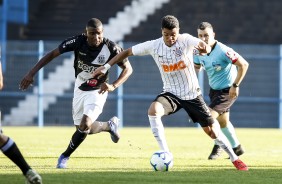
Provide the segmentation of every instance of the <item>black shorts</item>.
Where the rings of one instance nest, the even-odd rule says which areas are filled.
[[[226,112],[229,112],[232,105],[236,100],[237,98],[232,99],[232,98],[229,97],[229,91],[230,87],[220,90],[215,90],[211,88],[210,89],[209,95],[210,99],[210,103],[209,107],[220,114],[222,114]]]
[[[206,127],[212,124],[213,124],[214,121],[212,117],[209,109],[203,99],[202,95],[197,96],[195,99],[189,100],[183,100],[170,93],[166,92],[160,94],[156,97],[154,101],[156,101],[160,102],[163,106],[165,111],[165,115],[173,114],[182,108],[186,111],[194,123],[199,123],[202,127]]]

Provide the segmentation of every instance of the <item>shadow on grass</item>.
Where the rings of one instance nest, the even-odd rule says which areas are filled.
[[[223,184],[227,183],[232,184],[271,184],[282,183],[281,172],[281,167],[278,169],[263,169],[254,167],[248,171],[239,171],[232,169],[225,169],[225,168],[214,170],[210,168],[204,168],[198,169],[194,168],[184,171],[177,171],[173,170],[169,172],[159,172],[149,171],[143,172],[139,170],[133,172],[133,170],[118,168],[118,172],[114,171],[101,171],[103,170],[95,171],[91,170],[75,171],[73,169],[57,170],[57,169],[52,173],[45,173],[41,174],[44,184],[90,184],[148,184],[185,184],[189,183],[194,184],[194,183],[207,184]],[[24,183],[24,177],[20,174],[0,174],[0,184],[17,184]]]

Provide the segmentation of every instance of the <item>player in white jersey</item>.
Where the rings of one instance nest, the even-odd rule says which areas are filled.
[[[65,40],[55,49],[50,52],[43,57],[38,62],[26,75],[22,80],[19,87],[23,90],[27,89],[33,81],[34,76],[40,69],[51,61],[56,57],[66,52],[73,51],[75,56],[74,61],[75,76],[76,80],[75,81],[73,103],[73,119],[76,130],[72,137],[66,150],[62,153],[58,159],[57,168],[66,168],[70,156],[84,140],[88,134],[95,134],[104,131],[110,133],[112,141],[116,143],[119,141],[120,136],[118,130],[118,118],[116,117],[111,118],[108,122],[100,122],[96,121],[98,117],[102,112],[108,93],[114,90],[120,85],[125,82],[132,72],[132,67],[127,59],[122,60],[119,66],[122,70],[117,80],[114,81],[113,84],[109,84],[109,73],[99,79],[92,77],[92,72],[98,67],[103,65],[120,52],[122,51],[122,48],[113,42],[103,36],[103,26],[101,21],[96,18],[91,18],[86,25],[86,34],[80,34]]]
[[[23,174],[26,178],[26,183],[29,184],[42,184],[42,179],[40,175],[34,170],[32,169],[26,161],[18,147],[16,143],[9,137],[5,135],[4,134],[2,130],[1,121],[1,110],[0,112],[0,149],[3,153],[6,156],[15,164],[19,167]],[[4,85],[3,82],[2,66],[1,61],[1,52],[0,53],[0,90],[2,90]],[[9,180],[7,180],[7,183],[9,183]],[[1,51],[1,47],[0,50]]]
[[[204,68],[207,74],[209,82],[210,87],[210,91],[209,95],[210,99],[210,104],[209,106],[211,110],[212,116],[217,119],[221,127],[222,131],[229,141],[233,149],[237,156],[242,155],[244,151],[237,137],[233,126],[230,120],[230,108],[237,98],[239,94],[239,86],[242,81],[243,80],[248,69],[248,63],[245,59],[232,49],[221,43],[215,40],[215,34],[213,28],[211,24],[207,22],[202,22],[198,27],[198,37],[207,44],[211,46],[212,48],[211,52],[205,56],[197,55],[194,56],[194,61],[196,70],[200,70]],[[215,144],[211,153],[207,159],[217,159],[220,155],[222,151],[219,145]]]
[[[136,55],[134,56],[150,55],[153,57],[160,71],[163,83],[163,92],[157,96],[148,109],[148,115],[152,131],[161,149],[169,152],[169,149],[165,138],[164,127],[160,117],[171,114],[176,112],[182,108],[186,111],[194,123],[199,123],[206,134],[216,141],[228,154],[235,167],[239,170],[248,170],[248,167],[241,161],[228,144],[227,140],[220,130],[218,122],[212,117],[210,112],[202,97],[193,63],[193,53],[194,49],[198,50],[199,54],[205,54],[210,52],[211,48],[199,39],[188,34],[179,34],[179,23],[176,17],[169,15],[162,18],[162,37],[158,39],[138,44],[120,53],[103,66],[94,71],[93,76],[103,76],[112,65],[129,56]]]

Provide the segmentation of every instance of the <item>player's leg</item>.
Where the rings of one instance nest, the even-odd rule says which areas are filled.
[[[73,116],[74,124],[77,128],[73,135],[67,148],[61,155],[58,160],[57,167],[58,168],[63,168],[63,169],[67,167],[67,160],[68,162],[70,156],[78,147],[85,139],[89,132],[93,123],[98,117],[102,112],[103,107],[107,97],[107,93],[102,94],[100,95],[96,89],[95,91],[85,92],[84,91],[82,95],[76,95],[75,93],[75,96],[73,100]]]
[[[109,132],[112,140],[115,144],[116,143],[118,142],[120,138],[119,130],[119,119],[115,116],[106,122],[100,121],[97,120],[98,116],[96,115],[101,113],[106,100],[107,94],[109,93],[100,94],[95,91],[90,97],[91,99],[86,100],[89,102],[92,98],[96,98],[95,105],[93,108],[88,114],[91,118],[93,122],[91,125],[91,126],[88,133],[89,135],[94,134],[96,134],[102,132]]]
[[[220,156],[223,151],[223,150],[214,140],[214,145],[210,154],[208,158],[210,160],[214,160],[218,158],[219,156],[220,158]],[[212,109],[210,109],[210,111],[212,115],[213,118],[217,118],[219,115],[217,112]]]
[[[235,133],[234,127],[233,126],[229,121],[229,114],[230,108],[236,100],[237,99],[231,98],[229,96],[229,92],[230,88],[226,88],[221,90],[216,90],[210,89],[209,97],[211,102],[209,106],[213,118],[216,118],[220,124],[221,130],[227,138],[232,147],[237,156],[242,155],[244,151],[243,151]],[[219,145],[215,144],[210,155],[209,155],[208,159],[217,159],[220,155],[222,151],[222,150]]]
[[[13,162],[19,167],[22,172],[25,177],[26,175],[27,182],[38,184],[41,184],[42,182],[41,176],[35,171],[31,169],[31,168],[26,161],[20,151],[15,142],[9,137],[1,133],[1,126],[0,129],[0,148],[4,155],[5,155]]]
[[[248,167],[242,162],[234,152],[230,145],[229,144],[227,139],[221,131],[220,126],[217,120],[214,118],[212,116],[209,109],[204,101],[202,95],[201,95],[196,98],[192,100],[182,101],[181,102],[183,107],[188,113],[191,118],[192,118],[193,122],[198,122],[201,126],[205,133],[215,141],[217,145],[218,145],[229,155],[230,159],[235,166],[238,170],[248,170]]]
[[[229,155],[231,161],[238,170],[248,170],[248,168],[246,164],[244,164],[234,152],[232,148],[229,146],[227,138],[224,135],[220,129],[219,123],[214,118],[214,124],[213,122],[212,126],[202,127],[206,134],[208,134],[216,143],[218,145]]]
[[[95,134],[106,131],[107,132],[111,131],[110,130],[109,122],[98,121],[94,121],[92,125],[91,126],[90,130],[89,131],[89,135],[91,134]]]
[[[229,112],[226,112],[222,114],[216,119],[218,120],[220,124],[221,130],[223,133],[227,138],[229,142],[230,143],[233,150],[237,156],[243,155],[244,151],[238,139],[234,128],[232,124],[229,120],[230,114]]]
[[[158,143],[161,150],[169,151],[169,150],[165,136],[165,133],[163,124],[161,118],[164,115],[168,115],[177,111],[178,109],[177,102],[172,99],[171,98],[168,94],[169,93],[165,93],[158,96],[157,96],[153,103],[150,106],[148,110],[148,115],[151,128],[153,134]]]
[[[169,150],[165,137],[164,127],[162,122],[161,118],[163,115],[164,110],[162,104],[158,102],[153,102],[150,106],[148,110],[148,116],[152,132],[159,145],[159,148],[162,150],[169,151]]]
[[[94,123],[92,124],[88,134],[90,135],[92,134],[96,134],[102,132],[109,132],[111,136],[112,141],[115,143],[117,143],[118,142],[120,138],[119,130],[119,122],[120,120],[115,116],[106,122],[98,121],[94,121]]]

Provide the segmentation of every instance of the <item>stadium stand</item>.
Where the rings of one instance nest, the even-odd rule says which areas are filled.
[[[200,1],[182,0],[170,0],[170,1],[152,15],[151,15],[130,33],[126,35],[123,41],[138,42],[154,38],[159,36],[160,26],[160,21],[161,17],[167,14],[172,14],[176,16],[180,19],[181,27],[181,32],[187,32],[196,35],[195,27],[202,21],[210,21],[214,26],[217,34],[217,38],[223,42],[227,43],[252,44],[279,44],[282,42],[281,29],[282,31],[281,13],[282,1],[278,0],[267,1],[261,0],[219,0],[215,1],[205,0]],[[123,10],[125,6],[130,4],[131,0],[114,1],[108,0],[95,0],[95,5],[92,0],[82,1],[77,0],[29,0],[30,8],[30,20],[28,25],[21,28],[18,39],[37,40],[37,39],[50,40],[60,40],[81,31],[89,17],[99,17],[106,25],[111,17],[115,17],[117,12]],[[9,39],[17,39],[14,32],[15,30],[10,29]],[[129,19],[123,21],[128,22],[133,21]]]
[[[123,10],[124,6],[130,3],[130,0],[115,1],[109,0],[82,1],[76,0],[41,0],[41,2],[37,8],[34,12],[30,17],[30,22],[24,30],[23,38],[30,40],[36,40],[40,39],[47,40],[61,40],[74,35],[81,32],[84,32],[84,28],[87,20],[92,17],[96,17],[100,19],[104,24],[108,23],[109,18],[115,16],[117,12]],[[30,0],[30,4],[34,1]]]
[[[250,68],[246,79],[242,85],[240,97],[234,106],[233,113],[231,117],[236,127],[277,127],[278,114],[277,113],[278,103],[274,102],[279,94],[279,87],[275,81],[279,81],[279,73],[278,60],[279,51],[277,45],[269,44],[282,44],[281,32],[282,28],[281,13],[282,1],[278,0],[267,1],[259,0],[251,0],[247,1],[241,0],[220,0],[214,1],[204,0],[200,1],[180,0],[170,0],[145,19],[140,24],[124,37],[124,47],[128,48],[133,42],[139,42],[160,37],[160,19],[167,14],[173,14],[179,18],[181,26],[181,32],[188,32],[196,36],[196,27],[202,21],[209,21],[214,25],[217,39],[228,44],[236,44],[234,48],[250,62]],[[92,0],[83,1],[75,0],[30,0],[30,20],[28,26],[21,26],[17,30],[13,24],[9,26],[8,40],[32,40],[30,45],[26,43],[18,44],[16,48],[10,41],[8,47],[8,59],[4,93],[18,91],[18,82],[25,73],[38,59],[34,53],[28,53],[32,50],[37,50],[37,43],[39,39],[45,40],[45,50],[48,51],[57,45],[63,39],[83,31],[85,21],[92,17],[99,17],[105,24],[109,23],[110,18],[115,17],[118,11],[123,11],[125,6],[132,4],[131,0],[114,1],[110,0],[95,0],[95,7]],[[161,88],[161,81],[156,67],[150,57],[133,58],[132,63],[135,71],[128,81],[124,86],[125,99],[124,104],[124,126],[149,126],[147,118],[147,107]],[[64,95],[57,96],[56,101],[45,110],[44,122],[48,125],[72,125],[71,108],[71,102],[72,88],[64,89]],[[6,104],[1,109],[3,117],[11,113],[11,109],[17,106],[18,102],[24,100],[26,93],[16,94],[11,98],[0,96],[1,104]],[[177,115],[173,115],[164,119],[165,126],[195,126],[187,123],[189,117],[181,110]],[[106,120],[116,113],[116,92],[111,95],[104,108],[106,109],[99,119]],[[58,66],[62,65],[62,61],[71,55],[66,55],[52,62],[44,69],[44,79],[48,80],[49,74],[55,71]],[[36,115],[28,124],[34,126],[37,122]],[[116,68],[112,67],[111,78],[115,78]],[[206,95],[208,87],[206,79],[203,87]],[[23,51],[27,51],[27,55],[23,56],[18,54]],[[237,44],[265,44],[260,46]],[[11,123],[25,125],[20,121]],[[148,69],[148,63],[153,63]],[[177,118],[177,125],[173,124]],[[30,93],[32,88],[25,92]],[[3,123],[10,124],[8,120]],[[263,102],[259,101],[262,97]]]

